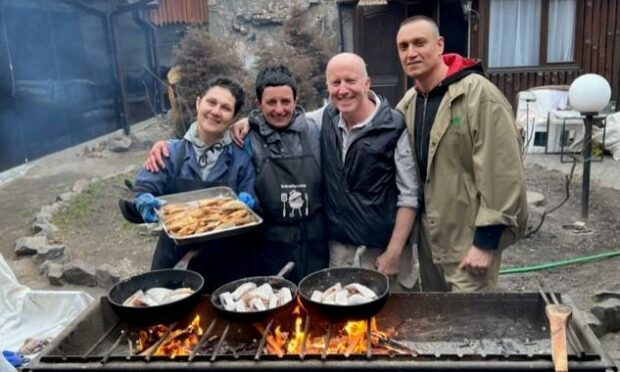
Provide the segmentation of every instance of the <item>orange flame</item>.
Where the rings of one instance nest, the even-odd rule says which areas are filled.
[[[327,350],[327,354],[358,354],[367,352],[367,343],[368,331],[367,322],[363,320],[361,321],[349,321],[330,338]],[[281,356],[285,353],[290,354],[300,354],[302,350],[302,345],[304,340],[303,321],[301,317],[297,317],[295,321],[295,329],[293,333],[283,332],[279,326],[268,336],[266,345],[267,353]],[[306,338],[306,352],[311,354],[322,353],[325,348],[325,335],[321,336],[314,336],[309,333]],[[370,324],[371,342],[371,346],[377,345],[379,339],[387,337],[386,333],[378,330],[375,318],[372,318]]]
[[[200,316],[196,315],[190,324],[186,328],[173,330],[152,354],[158,356],[169,356],[173,358],[179,355],[185,356],[190,354],[193,349],[198,343],[203,333],[203,329],[200,325]],[[138,353],[145,352],[156,344],[159,339],[164,336],[168,329],[162,325],[156,325],[144,330],[140,330],[136,342],[136,349]]]

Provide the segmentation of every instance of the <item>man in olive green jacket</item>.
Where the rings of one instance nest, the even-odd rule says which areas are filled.
[[[480,61],[464,58],[455,54],[443,54],[444,42],[435,23],[429,18],[418,16],[407,19],[402,23],[397,36],[399,55],[405,73],[415,80],[415,85],[398,104],[397,109],[404,113],[421,184],[419,216],[415,235],[420,262],[421,287],[425,291],[490,291],[496,287],[502,249],[513,243],[523,235],[527,220],[527,210],[521,153],[522,143],[515,124],[511,107],[501,92],[483,76]]]

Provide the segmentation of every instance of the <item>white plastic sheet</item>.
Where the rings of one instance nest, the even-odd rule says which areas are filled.
[[[33,290],[18,283],[14,274],[2,255],[0,253],[0,350],[17,351],[26,338],[35,338],[42,339],[56,336],[84,310],[94,299],[86,293],[75,291],[55,291]],[[0,371],[16,371],[0,355]]]
[[[603,131],[604,129],[605,133],[605,149],[611,152],[614,160],[619,161],[620,159],[620,112],[617,112],[608,116],[607,116],[605,128],[601,129],[597,127],[593,127],[593,139],[599,143],[602,143]]]
[[[524,132],[525,136],[524,145],[528,153],[542,153],[547,151],[556,153],[561,151],[563,146],[565,152],[567,146],[583,137],[583,119],[579,113],[568,109],[568,86],[546,86],[523,91],[518,94],[518,103],[516,115],[516,121],[518,128]]]

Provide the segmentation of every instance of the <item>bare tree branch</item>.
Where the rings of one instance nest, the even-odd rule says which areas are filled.
[[[573,160],[572,164],[571,169],[568,175],[565,175],[565,197],[559,204],[552,208],[544,211],[541,216],[541,218],[537,226],[531,229],[526,233],[525,237],[528,238],[534,234],[539,231],[543,224],[547,215],[552,213],[561,207],[569,200],[570,196],[570,186],[574,173],[577,163],[577,159],[575,156],[571,156]]]

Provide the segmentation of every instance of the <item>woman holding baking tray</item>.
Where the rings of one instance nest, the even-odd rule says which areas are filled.
[[[228,131],[230,125],[242,106],[245,98],[244,92],[239,83],[229,77],[219,77],[208,80],[196,102],[197,119],[191,126],[182,140],[166,142],[170,156],[165,161],[165,167],[159,173],[153,173],[143,168],[138,174],[134,185],[135,199],[135,206],[145,222],[155,222],[158,218],[154,210],[163,204],[156,196],[190,191],[219,186],[229,186],[239,195],[239,199],[251,208],[254,206],[254,188],[255,170],[250,156],[242,149],[232,144]],[[207,291],[222,284],[247,275],[247,257],[243,236],[181,246],[176,246],[172,240],[162,232],[156,247],[151,266],[153,270],[173,267],[189,249],[200,248],[200,253],[190,261],[189,268],[202,274],[205,278]]]
[[[251,252],[256,273],[262,275],[275,274],[289,261],[295,262],[295,268],[285,277],[296,282],[309,273],[328,267],[329,255],[326,239],[319,138],[320,134],[317,126],[307,120],[303,109],[297,105],[297,84],[290,71],[285,66],[273,66],[261,69],[256,79],[257,110],[252,111],[248,117],[250,130],[243,146],[251,156],[256,170],[255,191],[259,201],[257,209],[265,221],[259,230],[259,238],[254,244],[255,249]],[[157,172],[160,154],[165,154],[165,142],[159,142],[152,150],[146,167]]]

